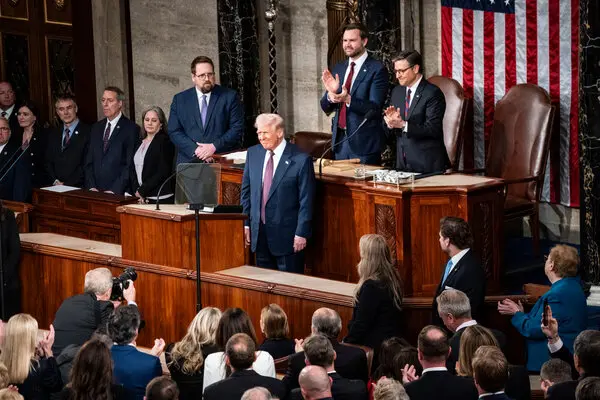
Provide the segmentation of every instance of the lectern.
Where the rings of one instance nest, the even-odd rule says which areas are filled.
[[[161,205],[160,210],[156,210],[154,205],[137,205],[119,206],[116,211],[120,214],[122,257],[124,259],[195,270],[195,231],[194,212],[186,209],[184,205]],[[201,272],[215,272],[245,264],[244,233],[245,214],[225,214],[200,212],[200,227]]]

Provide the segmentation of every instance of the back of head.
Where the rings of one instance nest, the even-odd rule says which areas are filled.
[[[440,316],[451,314],[453,318],[461,320],[464,319],[472,320],[470,302],[468,297],[464,292],[453,289],[448,289],[443,291],[437,298],[438,309]]]
[[[375,387],[373,395],[373,400],[410,400],[408,395],[405,390],[401,382],[394,379],[389,379],[385,378],[378,381]]]
[[[493,393],[504,390],[508,377],[508,363],[505,356],[499,348],[495,346],[481,346],[475,353],[472,364],[475,383],[479,388],[481,393]]]
[[[160,376],[151,380],[146,387],[146,391],[145,396],[146,400],[178,400],[179,396],[179,390],[176,383],[169,377],[165,376]]]
[[[261,310],[261,325],[265,335],[268,338],[286,338],[289,334],[288,318],[284,310],[278,304],[270,304]]]
[[[329,339],[323,335],[317,334],[309,337],[305,340],[303,346],[306,358],[310,364],[320,366],[326,369],[330,367],[334,364],[335,353],[332,345]]]
[[[577,386],[575,396],[576,400],[596,400],[600,399],[600,377],[589,377],[580,381]]]
[[[329,376],[326,371],[322,367],[310,365],[302,369],[299,376],[299,383],[303,397],[307,400],[319,399],[326,397],[331,397],[331,381]]]
[[[600,376],[600,331],[594,330],[583,330],[577,337],[574,343],[574,355],[576,359],[576,365],[581,369],[589,376]]]
[[[273,398],[270,392],[266,388],[262,387],[258,386],[260,387],[256,387],[246,390],[244,393],[241,398],[241,400],[269,400],[273,399]]]
[[[84,344],[77,353],[73,362],[73,367],[70,374],[70,386],[75,394],[75,398],[83,398],[86,394],[91,398],[104,399],[108,399],[110,395],[113,376],[113,371],[111,353],[108,347],[102,340],[92,339]]]
[[[418,349],[420,356],[421,363],[437,364],[444,365],[449,353],[449,342],[446,333],[439,327],[432,325],[428,325],[422,329],[418,336]]]
[[[393,337],[386,340],[381,344],[379,354],[379,365],[372,378],[376,381],[383,376],[389,377],[387,378],[401,379],[401,375],[398,376],[399,369],[396,363],[398,354],[406,348],[410,346],[405,340],[397,337]]]
[[[402,379],[402,368],[406,365],[413,365],[415,368],[416,374],[420,376],[422,372],[423,368],[419,361],[418,350],[416,347],[411,346],[407,346],[399,350],[396,354],[394,358],[393,363],[396,367],[393,376],[395,379],[400,380]]]
[[[119,345],[126,345],[134,341],[137,336],[141,320],[140,319],[140,315],[137,306],[133,305],[125,305],[117,308],[110,318],[108,324],[108,331],[109,335],[114,342]]]
[[[0,400],[24,400],[24,398],[17,390],[5,388],[0,390]]]
[[[564,382],[572,380],[572,370],[570,365],[566,362],[562,360],[557,358],[553,358],[545,362],[542,366],[540,373],[540,378],[547,381],[551,382],[553,384]]]
[[[252,338],[255,344],[258,344],[257,340],[255,330],[251,321],[247,313],[243,310],[239,308],[229,308],[223,312],[219,322],[215,336],[215,341],[218,347],[222,349],[225,349],[226,344],[232,336],[238,333],[244,333]]]
[[[31,361],[34,356],[37,343],[38,325],[36,320],[30,314],[16,314],[10,318],[4,327],[4,336],[0,356],[0,360],[6,367],[8,372],[10,383],[17,384],[23,383],[29,374],[31,365]]]
[[[457,247],[460,250],[472,247],[473,241],[472,233],[469,225],[463,218],[447,216],[441,219],[440,222],[440,232],[442,237],[450,239],[450,243]]]
[[[255,360],[255,356],[256,346],[254,341],[251,337],[244,333],[238,333],[231,337],[226,344],[225,353],[229,361],[231,368],[237,371],[251,368]]]
[[[313,313],[312,320],[312,329],[313,333],[321,334],[333,341],[336,341],[342,327],[342,322],[338,313],[330,308],[319,308]]]
[[[472,361],[477,350],[482,346],[492,346],[499,347],[496,338],[490,330],[480,325],[474,325],[466,328],[461,337],[459,353],[459,367],[458,374],[464,376],[473,376]]]
[[[97,296],[105,295],[112,286],[112,275],[111,271],[107,268],[97,268],[91,270],[86,273],[84,283],[84,292],[89,293],[93,293]]]
[[[565,245],[555,245],[551,250],[548,256],[549,260],[551,260],[553,264],[553,269],[557,276],[561,277],[572,277],[577,276],[579,260],[577,249],[571,246]]]

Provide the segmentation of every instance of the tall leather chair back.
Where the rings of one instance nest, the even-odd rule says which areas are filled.
[[[295,133],[291,141],[299,147],[303,151],[315,158],[321,157],[327,148],[328,149],[331,145],[332,137],[331,133],[322,132],[300,131]],[[328,151],[323,158],[332,158],[332,152]]]

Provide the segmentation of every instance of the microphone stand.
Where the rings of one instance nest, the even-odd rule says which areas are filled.
[[[204,208],[203,204],[194,203],[188,205],[188,209],[194,210],[195,218],[195,234],[196,256],[196,297],[197,301],[196,308],[196,312],[198,312],[202,309],[201,290],[200,267],[200,237],[199,214],[200,210]]]
[[[1,319],[6,321],[5,306],[4,279],[4,259],[2,255],[2,226],[5,224],[4,206],[0,204],[0,213],[3,213],[0,216],[0,303]]]

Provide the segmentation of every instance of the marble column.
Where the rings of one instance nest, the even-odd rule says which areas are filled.
[[[260,65],[258,45],[257,12],[254,1],[242,0],[218,0],[218,37],[220,76],[220,81],[222,85],[236,90],[239,94],[244,107],[245,117],[245,124],[244,147],[257,143],[256,135],[252,134],[255,130],[253,126],[255,118],[259,114],[261,93],[260,88]]]
[[[600,306],[600,253],[599,249],[600,241],[600,179],[600,32],[600,4],[595,0],[581,0],[580,5],[581,53],[580,96],[580,124],[579,135],[580,143],[581,197],[581,258],[582,274],[585,281],[594,285],[588,304]]]

